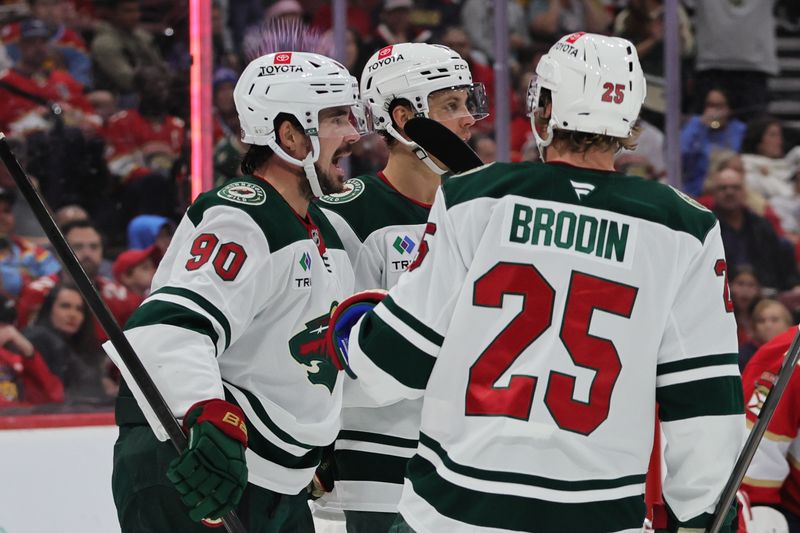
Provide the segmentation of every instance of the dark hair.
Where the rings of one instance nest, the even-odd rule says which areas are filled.
[[[773,124],[781,125],[781,121],[777,118],[769,115],[761,115],[748,122],[742,142],[741,153],[750,154],[756,154],[759,145],[762,141],[764,135],[767,129]]]
[[[741,264],[732,269],[729,273],[729,280],[731,283],[738,277],[742,275],[750,275],[755,278],[759,285],[761,284],[758,274],[753,266],[746,264]]]
[[[78,353],[90,355],[96,353],[99,349],[99,343],[95,335],[94,324],[92,319],[92,315],[83,297],[74,282],[70,280],[63,280],[52,288],[45,298],[36,320],[36,324],[54,329],[51,319],[52,313],[56,299],[62,290],[71,290],[76,292],[81,296],[81,300],[83,304],[84,318],[78,331],[73,335],[69,337],[64,337],[69,346]]]
[[[241,171],[245,175],[251,175],[271,158],[274,153],[272,149],[268,146],[256,145],[251,144],[242,159],[240,166]],[[273,121],[274,128],[277,137],[277,132],[283,122],[287,121],[300,131],[305,131],[295,116],[287,113],[279,113]]]
[[[733,112],[732,105],[731,96],[729,92],[726,88],[721,85],[711,85],[705,92],[702,97],[702,107],[705,108],[705,103],[708,97],[711,92],[717,92],[721,93],[724,97],[728,106]]]
[[[399,127],[394,120],[392,114],[394,110],[399,106],[405,106],[413,111],[413,107],[410,101],[404,98],[396,98],[390,102],[387,110],[392,124],[397,130]],[[398,143],[398,140],[393,137],[387,130],[379,130],[378,132],[385,142],[388,147],[391,148]]]
[[[87,219],[80,219],[78,220],[73,220],[65,224],[61,229],[62,234],[66,237],[72,230],[77,229],[92,229],[100,235],[102,240],[102,235],[98,229],[93,222]]]

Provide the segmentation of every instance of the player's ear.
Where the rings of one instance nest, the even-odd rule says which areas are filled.
[[[396,105],[391,113],[393,121],[401,132],[404,128],[407,121],[411,119],[414,115],[413,111],[405,105]]]
[[[279,126],[277,132],[277,137],[278,143],[288,154],[301,159],[305,157],[304,153],[307,148],[307,144],[308,140],[304,134],[289,120],[284,120]]]

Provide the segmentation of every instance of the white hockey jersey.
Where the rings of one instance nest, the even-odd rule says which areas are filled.
[[[301,219],[272,187],[262,179],[246,177],[199,196],[184,216],[153,279],[152,292],[127,323],[125,333],[175,416],[181,418],[194,403],[210,398],[223,398],[240,406],[248,419],[249,446],[246,455],[251,483],[285,494],[297,494],[311,481],[323,447],[333,442],[340,428],[341,376],[323,354],[322,345],[332,303],[354,292],[352,267],[333,228],[315,204],[309,207],[307,220]],[[117,403],[117,424],[145,423],[140,408],[160,439],[167,438],[112,346],[106,343],[106,350],[119,366],[138,403],[123,389]]]
[[[335,444],[336,479],[334,489],[315,502],[320,508],[395,513],[401,496],[406,464],[417,448],[422,404],[422,399],[404,399],[388,405],[377,404],[360,390],[359,382],[345,377],[342,417],[342,429]],[[381,172],[376,176],[361,176],[348,180],[345,192],[323,197],[320,205],[342,240],[354,267],[356,290],[393,287],[417,255],[431,206],[410,199],[395,189]]]
[[[364,391],[379,402],[425,396],[418,450],[410,460],[399,511],[417,533],[524,531],[543,533],[640,531],[645,514],[644,485],[652,443],[656,400],[666,441],[664,498],[679,520],[706,526],[742,444],[745,428],[735,326],[726,280],[726,269],[718,222],[708,210],[672,188],[637,178],[557,164],[495,164],[450,179],[437,194],[417,260],[380,305],[364,316],[350,335],[350,363]]]

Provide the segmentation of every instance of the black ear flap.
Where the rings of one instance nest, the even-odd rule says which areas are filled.
[[[468,171],[484,164],[475,152],[457,135],[435,120],[423,117],[417,117],[409,120],[405,125],[404,130],[408,137],[431,155],[437,158],[449,168],[451,172],[458,173]]]

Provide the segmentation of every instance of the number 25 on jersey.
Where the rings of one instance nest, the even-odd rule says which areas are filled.
[[[497,264],[474,283],[473,305],[480,307],[502,308],[504,295],[520,295],[523,299],[521,310],[482,353],[470,369],[466,398],[466,416],[503,416],[525,420],[529,418],[539,376],[512,375],[506,388],[495,385],[520,355],[552,325],[555,296],[554,289],[533,265],[501,262]],[[630,318],[638,290],[634,287],[573,270],[560,327],[560,338],[575,365],[595,370],[587,403],[574,399],[576,377],[553,370],[549,372],[544,398],[544,403],[556,423],[561,429],[587,435],[593,432],[608,416],[612,392],[621,370],[620,358],[613,341],[589,334],[589,323],[595,309]]]

